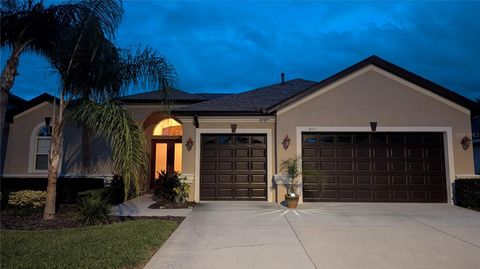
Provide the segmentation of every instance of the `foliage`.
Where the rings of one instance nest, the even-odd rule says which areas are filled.
[[[286,185],[287,189],[287,194],[290,196],[297,196],[296,189],[299,183],[299,178],[302,174],[301,167],[300,169],[301,158],[296,156],[294,156],[282,161],[280,166],[280,170],[284,175],[285,182],[283,183]]]
[[[0,250],[1,254],[2,268],[36,268],[40,269],[69,268],[142,268],[152,255],[167,239],[177,226],[177,222],[158,220],[135,220],[112,224],[79,228],[56,230],[34,231],[1,230],[2,246]]]
[[[78,221],[85,225],[95,225],[99,224],[106,223],[110,220],[111,206],[108,200],[103,197],[103,192],[95,191],[97,192],[91,192],[82,199],[80,201],[78,206],[79,210]]]
[[[138,193],[140,183],[147,178],[148,164],[148,160],[146,152],[146,141],[143,130],[133,118],[132,114],[127,110],[113,101],[108,101],[101,104],[89,101],[86,101],[73,108],[66,115],[67,120],[75,122],[82,122],[101,136],[106,138],[110,145],[112,150],[112,154],[113,168],[115,173],[123,178],[124,190],[127,198],[134,196]]]
[[[24,190],[22,191],[14,192],[9,194],[8,204],[15,207],[20,208],[39,208],[44,206],[46,201],[46,192],[44,191]]]
[[[154,186],[154,192],[155,198],[161,201],[177,203],[185,203],[189,195],[189,184],[184,182],[184,178],[182,178],[178,172],[170,172],[162,171],[158,174],[158,178],[155,179]]]
[[[79,192],[78,191],[77,198],[77,202],[78,204],[82,203],[82,201],[88,198],[95,197],[101,197],[105,199],[106,198],[105,189],[103,188],[99,188],[97,189],[93,189],[85,191]]]
[[[455,200],[456,204],[463,207],[472,208],[480,208],[480,179],[456,179],[455,182]]]
[[[53,56],[55,52],[55,48],[60,44],[64,34],[69,30],[76,27],[82,27],[90,29],[96,29],[96,32],[104,34],[112,38],[121,21],[123,13],[123,9],[120,1],[114,0],[91,0],[73,1],[64,3],[52,4],[46,7],[42,1],[26,1],[6,0],[1,2],[0,8],[1,20],[0,43],[1,47],[16,47],[15,50],[25,51],[31,51],[49,57]]]

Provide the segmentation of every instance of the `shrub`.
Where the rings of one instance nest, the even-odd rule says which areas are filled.
[[[110,203],[100,195],[90,195],[84,197],[80,202],[78,206],[79,210],[78,221],[84,225],[95,225],[104,223],[109,222],[110,219],[111,207]]]
[[[46,202],[46,196],[47,196],[45,191],[24,190],[16,192],[10,193],[8,201],[8,204],[15,207],[20,208],[40,208],[44,206]]]
[[[102,199],[106,199],[106,196],[105,189],[101,188],[97,189],[93,189],[77,193],[77,203],[82,203],[82,201],[88,198],[95,197],[101,197]]]
[[[455,198],[456,204],[463,207],[472,208],[480,208],[480,179],[457,179],[455,182]]]
[[[155,190],[154,191],[155,198],[160,201],[177,203],[185,203],[189,195],[189,186],[187,183],[183,182],[184,178],[182,178],[178,172],[169,172],[161,171],[157,179],[155,180],[154,185]]]

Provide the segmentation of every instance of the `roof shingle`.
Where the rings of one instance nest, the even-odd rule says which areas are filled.
[[[285,100],[295,95],[316,83],[316,82],[300,79],[295,79],[264,87],[237,94],[230,95],[194,104],[175,110],[175,113],[198,112],[198,113],[205,112],[259,112],[264,111],[268,108]]]

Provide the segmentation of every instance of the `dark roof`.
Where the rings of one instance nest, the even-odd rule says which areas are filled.
[[[267,108],[285,100],[315,84],[316,82],[300,79],[285,81],[285,82],[264,87],[237,94],[230,95],[198,103],[181,108],[174,111],[175,114],[189,114],[193,113],[200,114],[246,114],[263,114]]]
[[[230,95],[232,95],[232,93],[195,93],[195,95],[199,96],[207,100],[218,98]]]
[[[135,103],[161,103],[167,101],[181,103],[194,103],[209,100],[215,98],[221,97],[227,94],[215,94],[211,93],[195,94],[190,93],[177,89],[171,88],[167,91],[159,91],[159,90],[141,93],[125,96],[118,98],[120,100],[124,102]]]
[[[415,74],[403,68],[389,62],[374,55],[363,60],[316,84],[315,84],[289,99],[274,105],[268,108],[268,112],[273,112],[298,100],[339,80],[369,65],[373,65],[430,91],[451,101],[471,110],[475,113],[480,110],[478,104],[469,99],[443,87],[433,82]]]
[[[22,100],[26,102],[21,105],[14,107],[7,111],[7,115],[6,118],[7,122],[12,122],[14,116],[40,104],[44,102],[48,102],[53,103],[54,99],[58,103],[59,99],[47,93],[44,93],[28,101]],[[9,100],[9,105],[10,103],[10,98]],[[20,99],[22,98],[16,97]],[[19,100],[15,100],[13,101],[17,101]]]

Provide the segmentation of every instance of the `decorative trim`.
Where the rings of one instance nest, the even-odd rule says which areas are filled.
[[[43,174],[48,173],[48,169],[46,170],[36,170],[35,168],[35,164],[36,150],[35,152],[36,145],[37,139],[36,141],[36,136],[39,129],[45,126],[45,122],[40,122],[34,127],[31,133],[30,143],[29,146],[28,167],[28,173],[37,174]]]
[[[381,126],[377,127],[377,132],[439,132],[443,133],[445,157],[446,175],[447,203],[453,203],[452,196],[452,190],[451,183],[453,183],[455,179],[453,142],[452,127],[422,126],[389,127]],[[303,132],[371,132],[371,128],[366,126],[348,127],[331,127],[299,126],[296,129],[296,152],[297,156],[302,156],[302,148],[301,137]],[[303,193],[301,193],[299,202],[303,203]],[[300,177],[301,183],[304,180]]]
[[[246,117],[224,116],[199,116],[199,122],[202,123],[208,123],[225,122],[232,123],[230,122],[234,122],[241,123],[239,122],[252,123],[273,123],[276,121],[275,116],[271,116],[251,117]]]
[[[375,66],[371,64],[325,87],[317,89],[317,90],[301,99],[296,101],[289,105],[277,111],[277,115],[282,114],[310,100],[328,92],[349,81],[369,71],[373,71],[385,76],[408,87],[432,98],[440,102],[458,110],[470,116],[470,110],[436,94],[417,85]]]
[[[267,135],[267,202],[273,202],[272,191],[273,167],[272,163],[273,159],[272,130],[270,129],[237,129],[235,134],[254,134],[259,133]],[[200,176],[201,138],[201,134],[215,133],[216,134],[231,134],[231,129],[217,129],[198,128],[196,131],[196,136],[195,159],[195,191],[194,189],[195,197],[195,202],[200,202]]]

